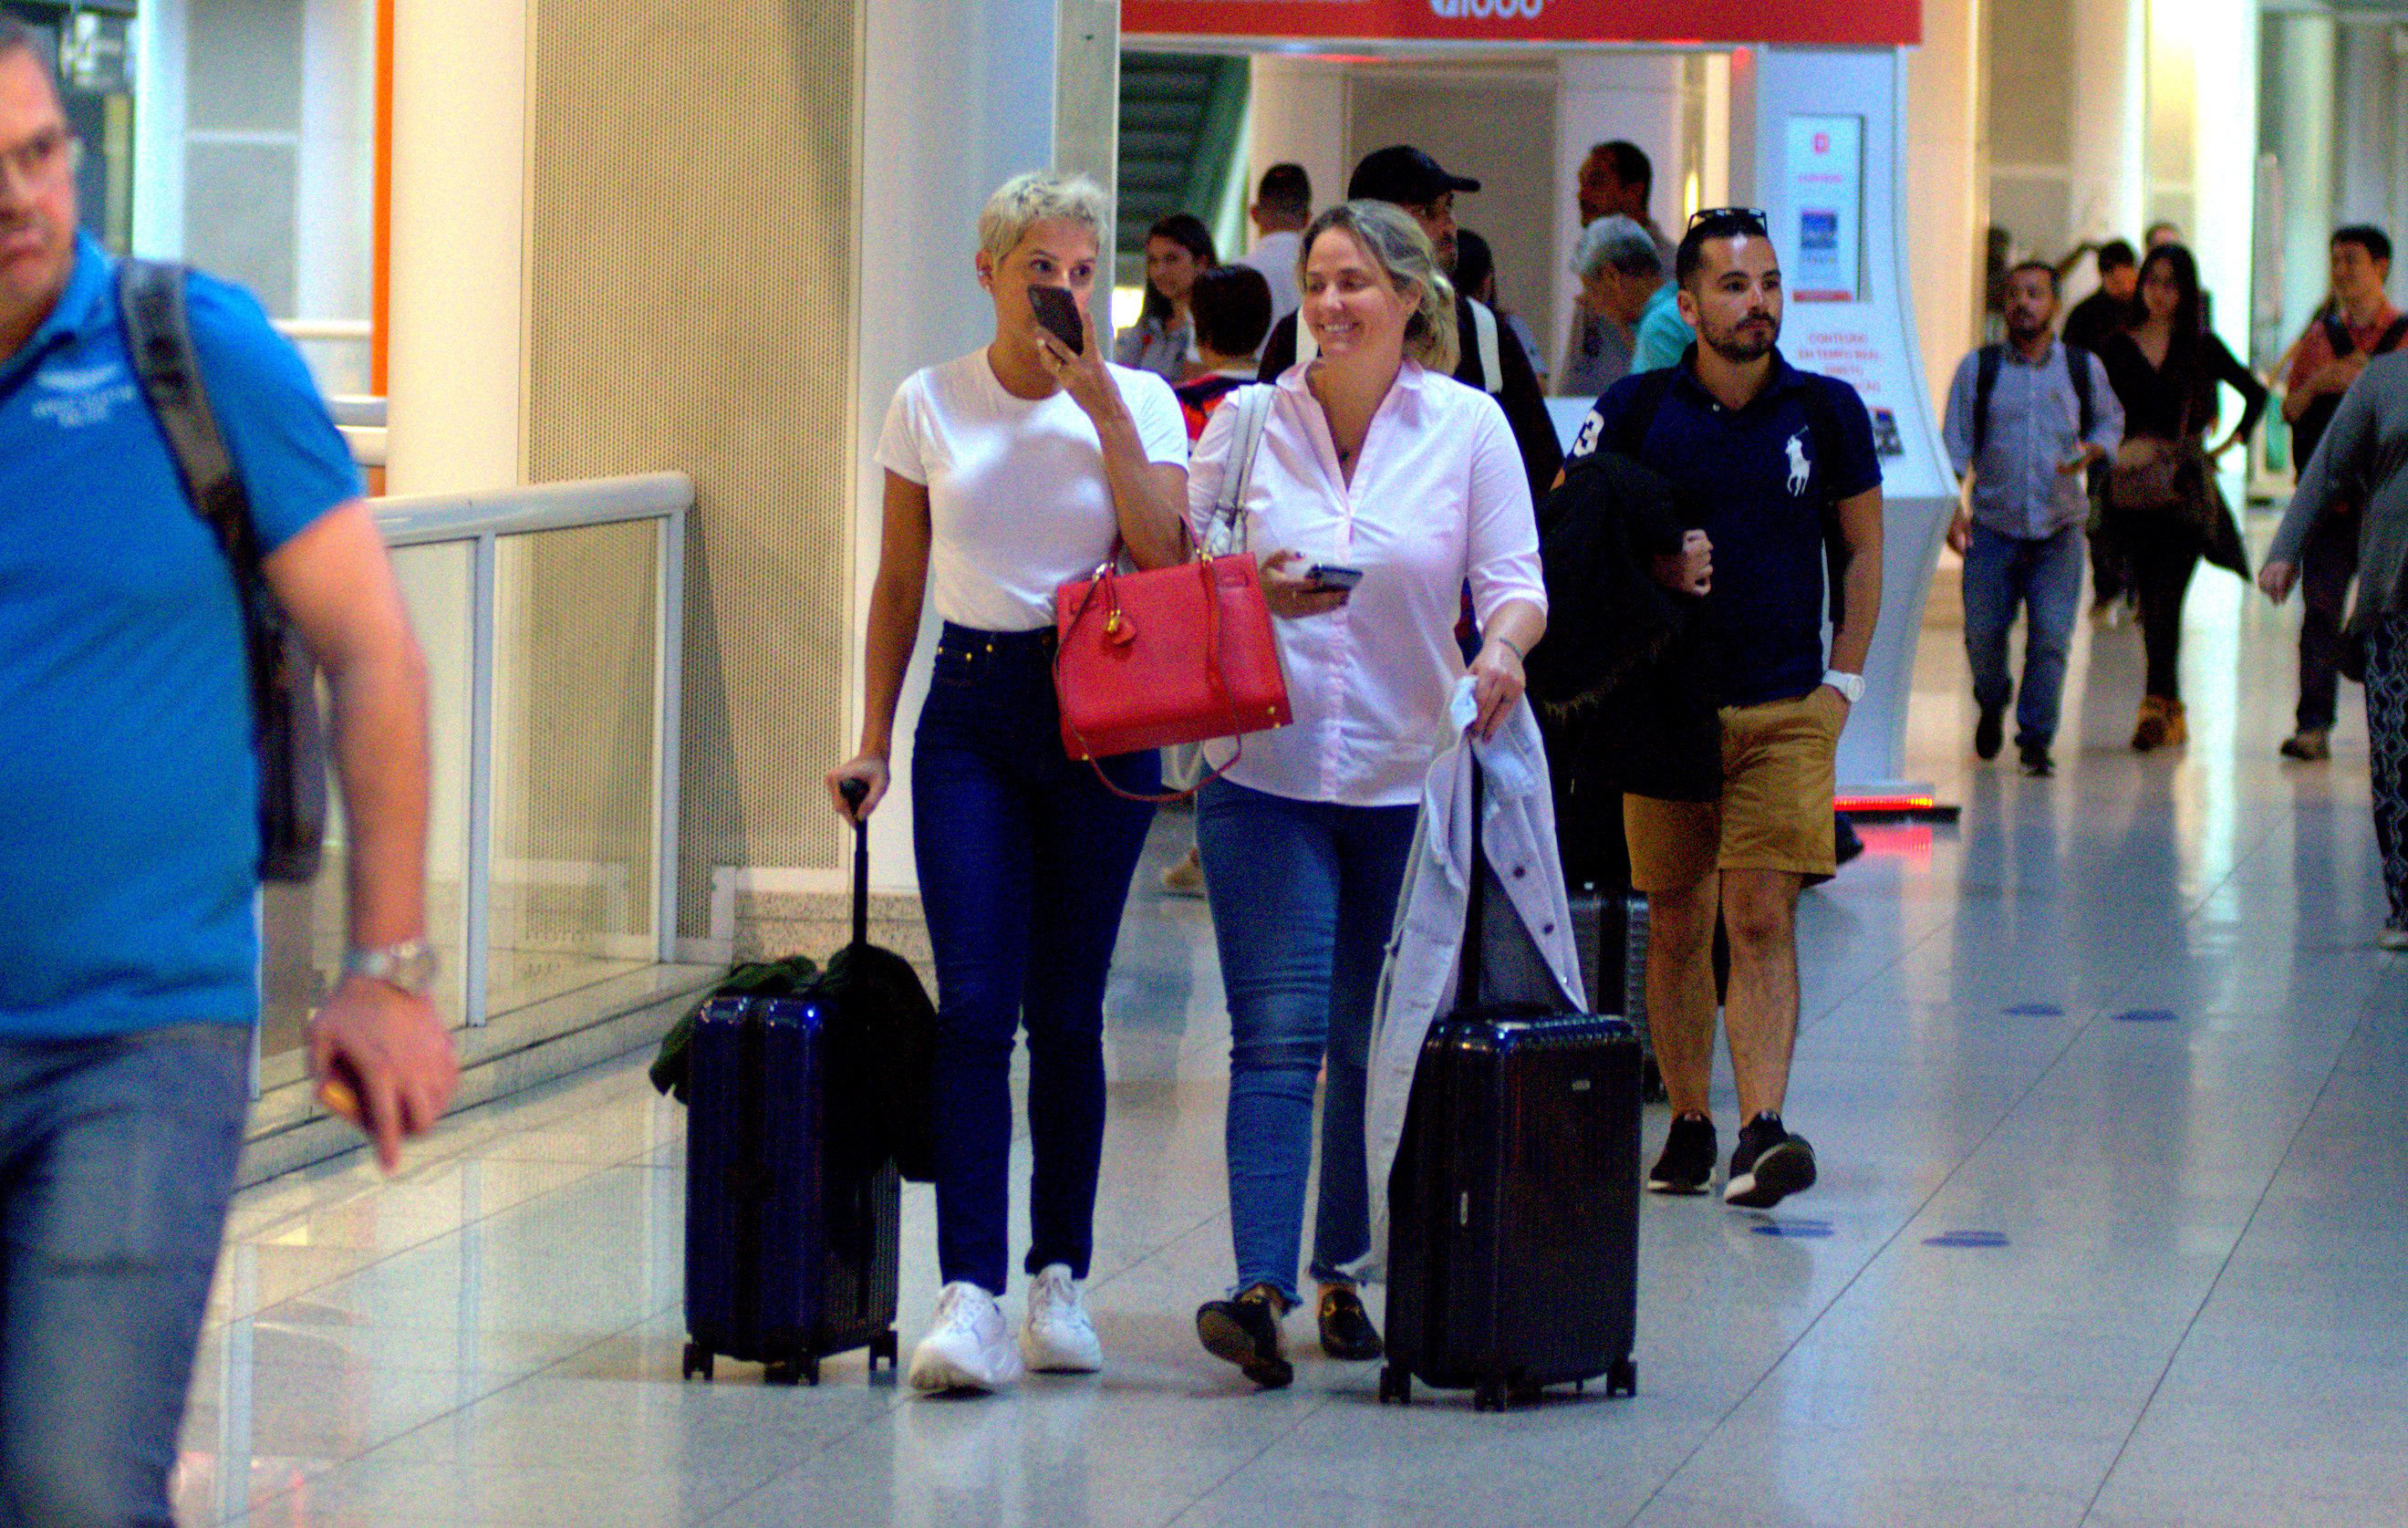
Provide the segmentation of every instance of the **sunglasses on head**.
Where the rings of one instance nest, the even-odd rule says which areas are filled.
[[[1688,217],[1687,229],[1694,230],[1702,225],[1729,223],[1760,234],[1766,231],[1769,220],[1768,212],[1760,209],[1739,207],[1726,207],[1700,210]]]

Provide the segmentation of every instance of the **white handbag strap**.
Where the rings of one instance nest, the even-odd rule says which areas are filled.
[[[1260,442],[1276,398],[1276,386],[1255,382],[1231,392],[1222,406],[1225,411],[1235,411],[1235,424],[1206,547],[1208,555],[1223,555],[1248,548],[1248,536],[1244,504]]]

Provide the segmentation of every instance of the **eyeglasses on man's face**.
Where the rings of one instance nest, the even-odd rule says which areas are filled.
[[[47,189],[73,171],[79,155],[80,144],[63,124],[43,128],[19,143],[0,148],[0,188],[13,182],[31,192]]]

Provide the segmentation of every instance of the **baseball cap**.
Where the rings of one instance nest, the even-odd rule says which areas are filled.
[[[1374,151],[1360,161],[1350,178],[1347,194],[1350,200],[1377,200],[1409,206],[1426,205],[1450,193],[1478,193],[1481,181],[1451,174],[1426,152],[1410,145],[1396,145]]]

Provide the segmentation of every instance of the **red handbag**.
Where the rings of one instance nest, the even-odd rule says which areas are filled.
[[[1292,712],[1268,612],[1251,552],[1240,551],[1149,571],[1124,573],[1110,562],[1090,578],[1062,584],[1056,592],[1055,682],[1063,742],[1070,758],[1087,761],[1115,794],[1124,795],[1095,763],[1099,757],[1233,736],[1249,732],[1288,725]],[[1265,387],[1246,389],[1224,407],[1241,407],[1226,487],[1215,515],[1237,514],[1271,397]],[[1190,790],[1144,799],[1167,802],[1194,795]]]

